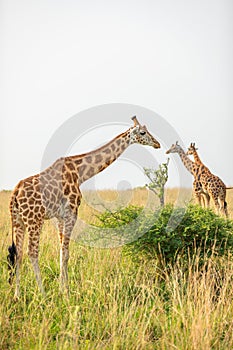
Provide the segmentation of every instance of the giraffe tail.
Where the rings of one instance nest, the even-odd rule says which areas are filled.
[[[224,201],[224,212],[227,219],[228,217],[228,212],[227,207],[227,203],[228,202]]]
[[[8,247],[8,253],[7,258],[9,274],[9,283],[12,284],[13,278],[15,274],[16,259],[17,253],[16,246],[14,241],[13,230],[13,217],[14,207],[16,203],[16,199],[17,191],[16,193],[14,192],[11,199],[10,204],[10,210],[12,222],[12,245]]]
[[[12,245],[8,247],[8,251],[9,253],[7,257],[8,265],[8,269],[10,274],[9,279],[9,283],[12,284],[13,278],[15,274],[16,256],[16,246],[14,242],[12,242]]]

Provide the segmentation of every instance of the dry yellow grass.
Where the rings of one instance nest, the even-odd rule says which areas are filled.
[[[107,209],[112,211],[128,205],[142,206],[147,208],[152,209],[156,208],[159,204],[157,197],[150,191],[144,188],[137,188],[132,190],[118,191],[112,190],[90,191],[85,191],[83,194],[83,199],[79,211],[79,217],[89,223],[96,223],[97,220],[96,217],[99,213]],[[165,190],[165,203],[170,203],[182,206],[186,205],[190,200],[193,201],[192,197],[192,193],[191,189],[170,188]],[[227,190],[227,200],[229,213],[229,217],[233,219],[233,190]],[[210,207],[214,208],[212,202]]]
[[[82,201],[79,210],[79,218],[88,223],[94,224],[99,220],[95,217],[97,215],[105,210],[110,210],[112,211],[128,205],[132,205],[145,207],[149,209],[155,209],[159,204],[159,202],[155,195],[150,191],[144,188],[137,188],[132,190],[119,191],[113,190],[84,191]],[[168,188],[165,192],[165,203],[170,203],[182,206],[186,205],[189,201],[193,201],[191,189],[177,188]],[[9,225],[9,216],[8,205],[11,193],[10,191],[0,191],[0,226]],[[233,190],[228,190],[226,199],[228,204],[229,218],[233,219]],[[213,209],[213,205],[211,202],[211,206]]]

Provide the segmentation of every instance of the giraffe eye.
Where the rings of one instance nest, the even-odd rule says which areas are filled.
[[[146,133],[146,132],[142,130],[143,131],[140,131],[141,136],[142,135],[145,135]]]

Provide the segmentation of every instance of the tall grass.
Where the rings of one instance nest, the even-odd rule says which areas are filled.
[[[70,248],[70,260],[69,269],[70,291],[69,298],[59,292],[59,250],[56,230],[50,222],[46,223],[41,236],[40,263],[46,293],[44,297],[39,294],[31,266],[25,253],[21,275],[22,295],[18,302],[13,301],[14,290],[8,285],[6,259],[7,247],[10,242],[10,227],[7,209],[9,193],[0,193],[1,236],[0,255],[0,349],[145,349],[185,349],[189,350],[204,349],[233,349],[233,259],[227,254],[221,257],[213,255],[206,259],[204,266],[199,264],[200,256],[198,252],[185,262],[179,257],[174,265],[158,265],[156,257],[149,259],[142,259],[140,265],[134,263],[130,256],[123,255],[122,248],[110,249],[102,249],[83,247],[72,241]]]

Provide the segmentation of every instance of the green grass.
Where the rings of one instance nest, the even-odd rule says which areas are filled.
[[[10,226],[7,208],[9,194],[0,192],[0,226],[1,230],[0,251],[0,349],[117,349],[173,349],[186,350],[233,349],[233,258],[227,253],[222,256],[212,255],[200,267],[198,254],[184,261],[180,255],[174,264],[161,267],[156,258],[143,259],[136,265],[131,256],[123,254],[123,248],[103,249],[83,247],[72,241],[70,248],[69,279],[70,283],[70,296],[62,295],[59,291],[59,250],[57,233],[51,223],[46,223],[41,236],[40,253],[40,264],[46,293],[44,297],[39,294],[31,266],[25,253],[21,275],[21,287],[22,295],[19,301],[13,302],[14,288],[7,285],[8,273],[6,263],[7,247],[10,242]]]

